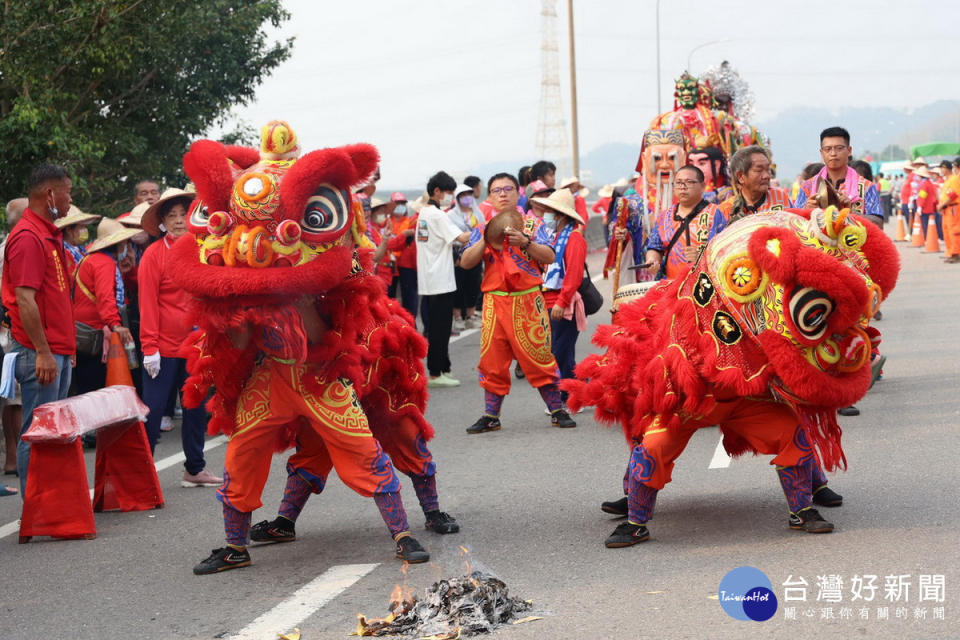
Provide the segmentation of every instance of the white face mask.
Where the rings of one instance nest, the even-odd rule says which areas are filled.
[[[550,228],[556,228],[556,216],[554,212],[547,211],[543,215],[543,220],[546,225]]]
[[[452,205],[453,201],[453,197],[452,193],[445,193],[439,202],[441,208],[448,208]]]

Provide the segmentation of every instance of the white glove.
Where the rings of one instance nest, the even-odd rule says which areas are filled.
[[[161,357],[158,351],[151,355],[144,355],[143,364],[145,370],[151,378],[156,378],[160,371],[161,365]]]

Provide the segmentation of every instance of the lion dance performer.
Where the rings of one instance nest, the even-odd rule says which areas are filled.
[[[565,382],[571,408],[596,404],[596,419],[609,423],[620,422],[632,447],[628,477],[628,519],[605,541],[608,547],[628,546],[649,539],[647,527],[659,491],[670,481],[673,464],[697,429],[718,423],[729,455],[751,452],[771,455],[788,502],[790,528],[819,534],[834,530],[811,505],[818,459],[828,471],[847,466],[834,411],[863,397],[871,383],[870,354],[880,335],[867,322],[896,283],[900,260],[892,243],[875,225],[831,207],[826,210],[790,210],[745,217],[712,240],[695,264],[674,280],[659,284],[643,297],[620,307],[616,325],[601,326],[593,341],[607,351],[585,359],[577,369],[578,381]]]
[[[170,251],[180,285],[192,295],[198,332],[185,344],[191,376],[184,387],[184,404],[197,407],[215,387],[207,406],[211,413],[208,432],[228,434],[224,481],[217,494],[222,504],[227,543],[193,569],[199,575],[250,565],[246,545],[252,512],[261,506],[260,497],[269,473],[272,454],[297,445],[288,467],[298,478],[295,489],[317,492],[332,467],[350,488],[374,499],[397,546],[397,556],[410,562],[425,562],[430,556],[410,534],[394,467],[370,428],[361,393],[372,379],[384,391],[366,398],[390,422],[415,424],[424,442],[433,435],[422,415],[425,394],[422,367],[397,371],[397,363],[377,356],[422,352],[420,341],[400,323],[389,339],[376,329],[394,321],[380,280],[373,273],[363,221],[350,192],[376,170],[378,156],[374,146],[358,144],[300,155],[297,137],[286,123],[274,121],[262,129],[260,150],[224,146],[208,139],[194,143],[184,158],[184,167],[199,194],[190,212],[189,231]],[[384,365],[379,376],[373,365]]]

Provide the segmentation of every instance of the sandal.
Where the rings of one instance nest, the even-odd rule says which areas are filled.
[[[14,476],[18,477],[18,472],[16,468],[8,470],[4,469],[4,475],[7,476]]]

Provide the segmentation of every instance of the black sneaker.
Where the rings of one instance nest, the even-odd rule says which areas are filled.
[[[551,414],[551,425],[560,428],[573,428],[577,426],[575,421],[569,415],[566,410],[560,409]]]
[[[630,546],[645,541],[649,539],[649,532],[645,525],[626,522],[619,525],[609,537],[605,541],[606,548],[618,548]]]
[[[194,575],[203,575],[216,573],[232,569],[249,566],[252,564],[250,555],[246,549],[238,550],[231,547],[229,547],[212,550],[211,555],[193,568]]]
[[[628,516],[628,499],[625,495],[623,498],[613,501],[606,501],[601,504],[601,510],[606,513],[619,516]]]
[[[436,510],[425,513],[426,517],[425,529],[434,531],[439,534],[450,534],[459,532],[460,528],[455,519],[447,513]]]
[[[430,560],[430,555],[414,537],[408,535],[397,540],[396,553],[396,557],[412,564],[424,563]]]
[[[518,379],[523,379],[525,378],[525,374],[521,367],[519,363],[518,362],[515,366],[514,371],[515,377]]]
[[[819,506],[832,507],[838,507],[842,505],[843,498],[826,485],[823,486],[813,492],[813,502]]]
[[[296,539],[295,526],[293,522],[286,518],[279,516],[273,521],[262,521],[252,526],[250,530],[250,538],[252,542],[269,543],[276,543],[291,542]]]
[[[808,507],[795,514],[791,513],[789,519],[789,525],[791,529],[802,530],[811,533],[829,533],[833,531],[834,525],[824,520],[815,508]]]
[[[841,408],[837,410],[838,415],[847,417],[860,416],[860,411],[856,406],[851,405],[851,406]]]
[[[489,431],[493,431],[500,430],[502,425],[499,418],[485,415],[480,418],[472,425],[465,430],[469,434],[477,434]]]

